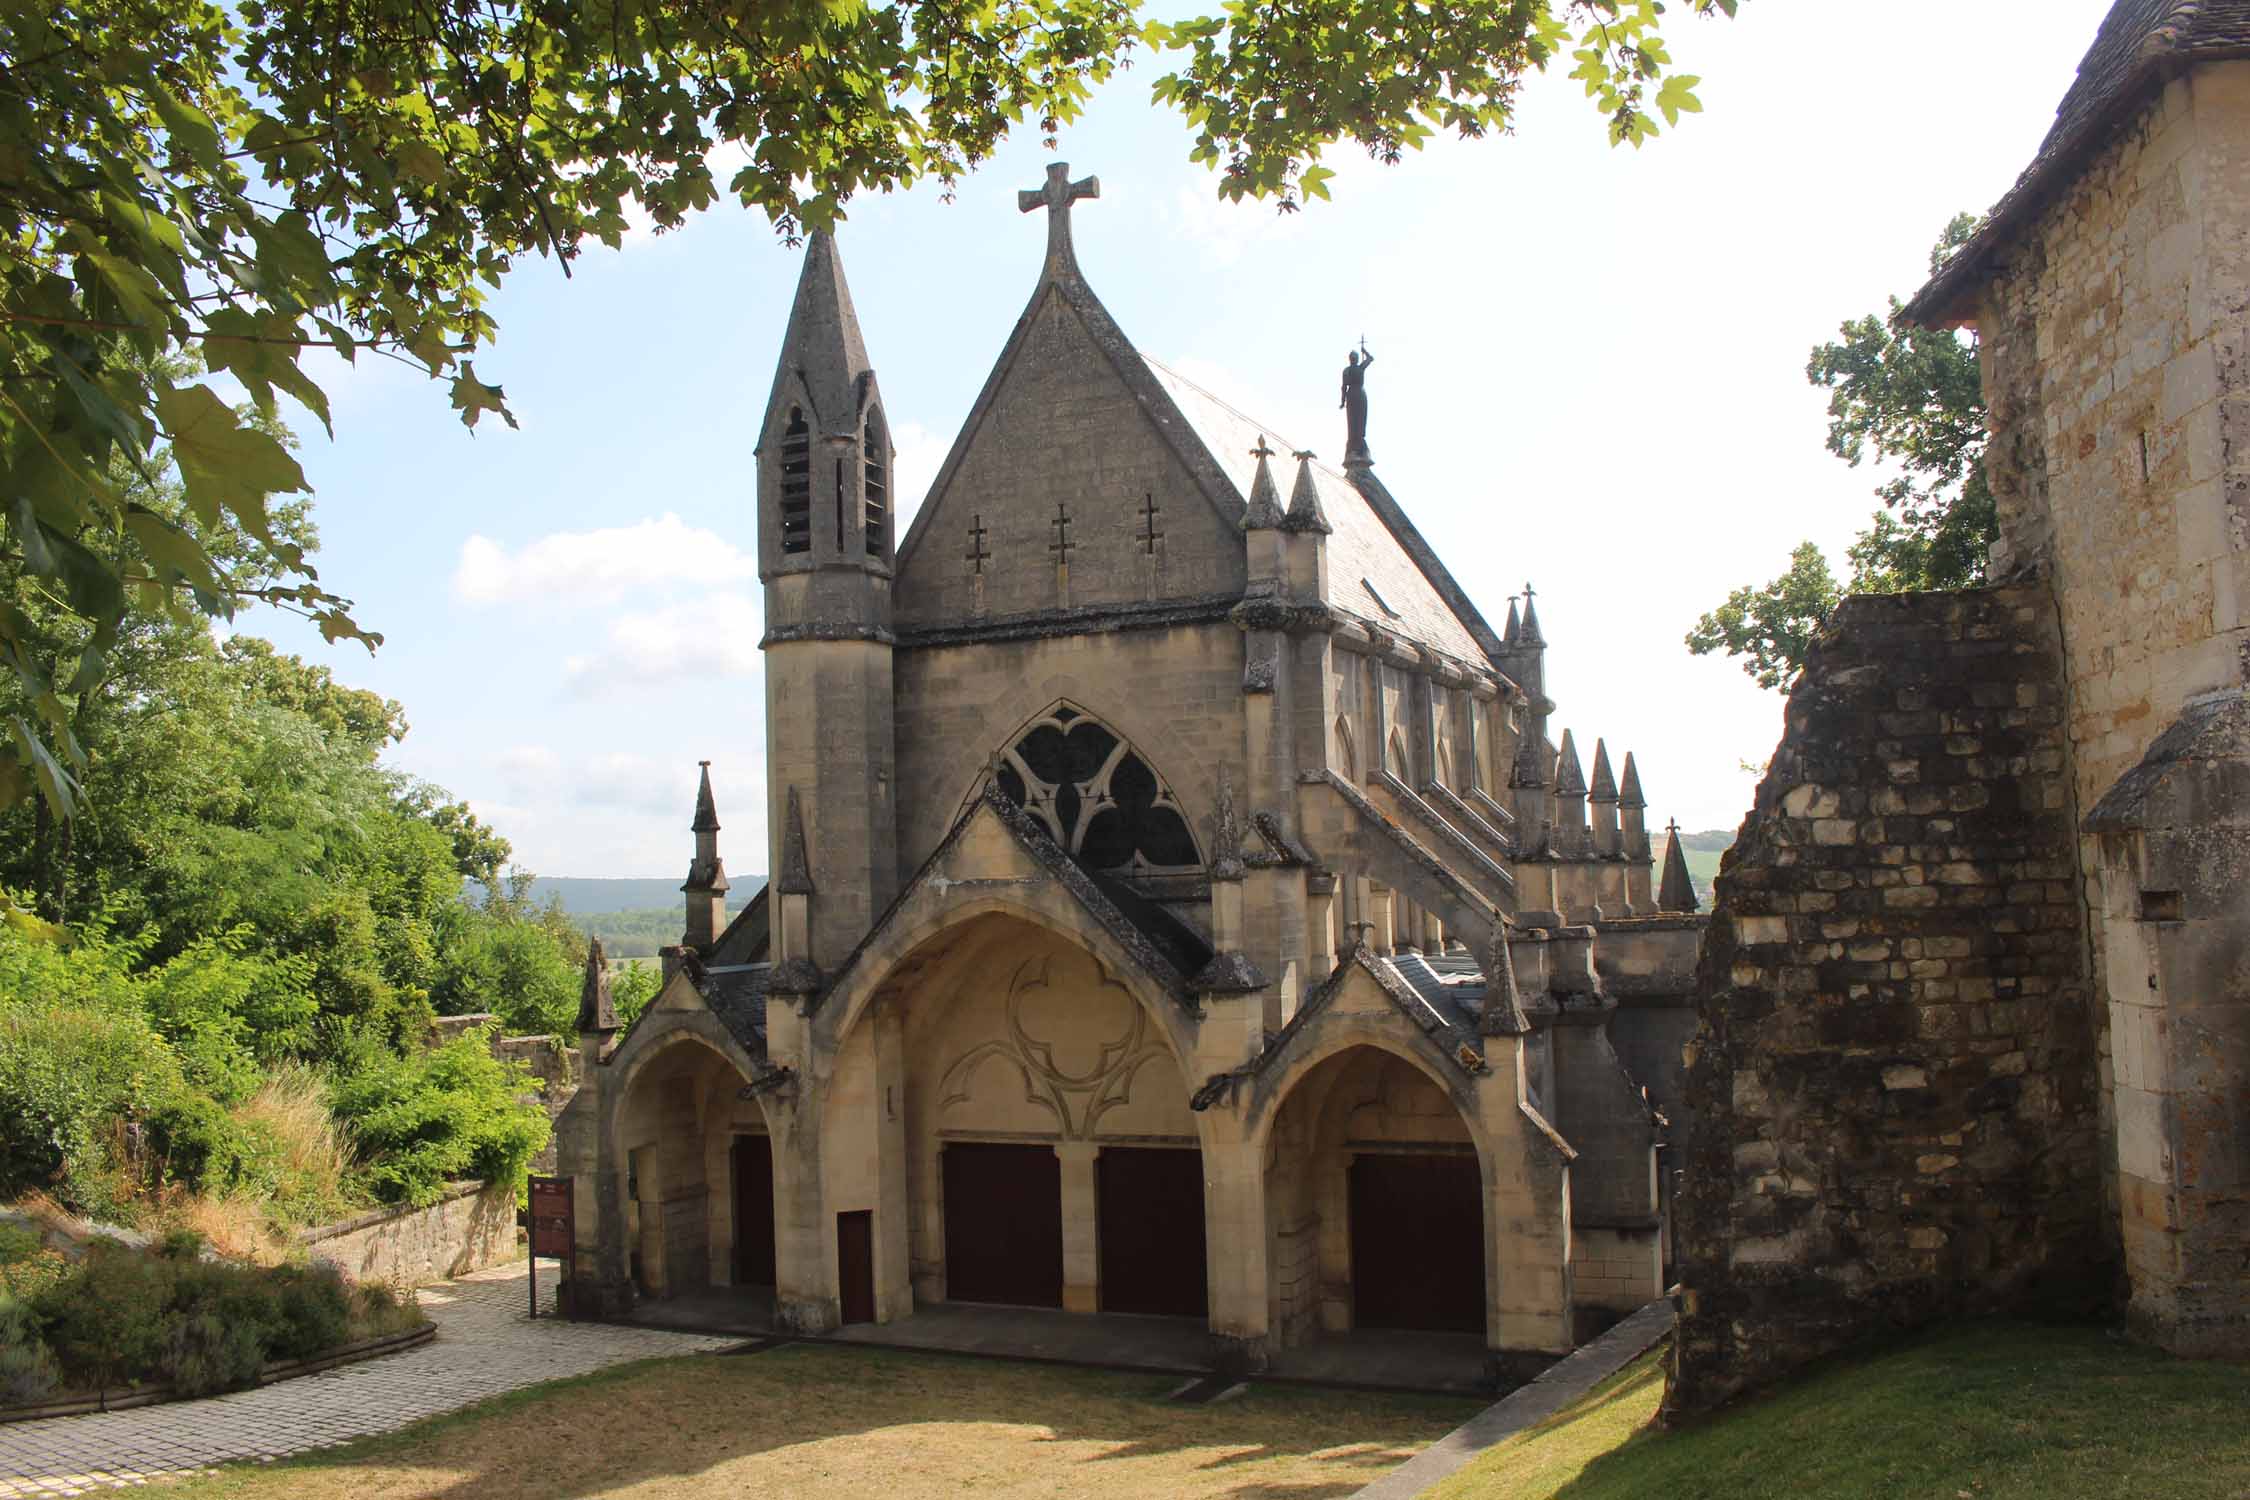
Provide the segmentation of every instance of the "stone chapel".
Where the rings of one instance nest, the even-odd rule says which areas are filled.
[[[1072,204],[1099,191],[1058,164],[1021,207],[1046,213],[1047,245],[1035,287],[911,527],[896,535],[891,430],[834,239],[811,237],[757,443],[755,514],[764,595],[770,884],[731,915],[708,762],[695,808],[684,934],[649,1010],[620,1032],[597,958],[580,1018],[584,1083],[558,1122],[559,1167],[574,1183],[576,1254],[566,1302],[588,1317],[715,1287],[770,1288],[775,1327],[807,1331],[901,1319],[941,1301],[1198,1319],[1232,1368],[1364,1327],[1480,1333],[1497,1369],[1536,1368],[1665,1288],[1668,1130],[1676,1126],[1700,917],[1676,843],[1656,890],[1637,761],[1551,733],[1542,630],[1530,592],[1492,629],[1376,474],[1359,408],[1341,466],[1330,465],[1138,351],[1084,279],[1072,249]]]

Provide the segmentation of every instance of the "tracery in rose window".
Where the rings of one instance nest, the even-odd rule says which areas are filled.
[[[1058,843],[1087,869],[1133,878],[1198,873],[1202,863],[1184,811],[1169,789],[1125,740],[1099,721],[1068,704],[1060,704],[1027,727],[1016,743],[1001,753],[997,778],[1002,794],[1040,820]]]

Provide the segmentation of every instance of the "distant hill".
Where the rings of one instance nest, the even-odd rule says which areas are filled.
[[[1695,833],[1682,832],[1681,839],[1683,850],[1722,853],[1733,845],[1737,830],[1730,828],[1708,830]]]
[[[668,909],[676,914],[684,911],[678,878],[610,878],[538,876],[530,890],[533,901],[542,903],[550,896],[558,898],[565,913],[578,918],[608,914]],[[731,876],[730,909],[737,910],[764,885],[764,876]],[[482,890],[471,882],[470,898],[481,899]]]

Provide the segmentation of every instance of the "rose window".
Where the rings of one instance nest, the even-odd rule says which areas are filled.
[[[1016,743],[1001,754],[997,778],[1001,793],[1041,821],[1057,842],[1087,869],[1130,877],[1189,874],[1200,870],[1201,860],[1181,805],[1144,760],[1106,726],[1068,705],[1059,705],[1030,726]]]

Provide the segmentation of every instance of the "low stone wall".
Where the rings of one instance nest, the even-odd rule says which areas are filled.
[[[1722,874],[1696,980],[1701,1024],[1689,1048],[1685,1179],[1674,1220],[1682,1296],[1669,1409],[1697,1411],[1868,1336],[1954,1314],[2053,1306],[2087,1313],[2105,1308],[2115,1277],[2101,1228],[2098,1088],[2062,716],[2059,631],[2043,590],[2019,588],[1847,600],[1790,699],[1785,734]]]
[[[573,1043],[563,1037],[544,1035],[502,1037],[493,1037],[490,1050],[501,1060],[520,1062],[542,1085],[541,1102],[552,1124],[576,1092],[580,1082],[580,1055]],[[535,1174],[553,1174],[557,1169],[557,1146],[552,1138],[532,1160],[528,1168]]]
[[[519,1251],[514,1184],[456,1183],[440,1201],[426,1207],[384,1210],[300,1232],[299,1239],[312,1257],[332,1263],[355,1281],[380,1280],[407,1287],[442,1280],[513,1259]]]

